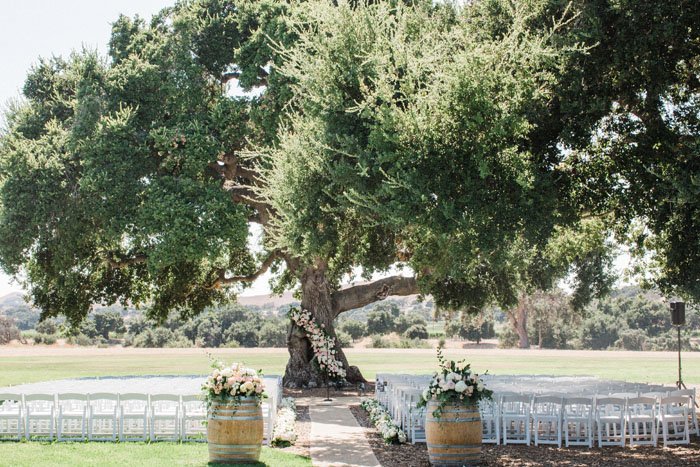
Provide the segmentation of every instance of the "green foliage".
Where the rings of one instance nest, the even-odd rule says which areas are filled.
[[[426,326],[423,324],[414,324],[409,327],[403,334],[404,337],[411,340],[416,339],[428,339],[429,335]]]
[[[343,322],[340,326],[340,330],[349,335],[352,341],[355,341],[367,335],[367,326],[363,323],[356,320],[351,319]]]
[[[78,327],[96,303],[145,305],[153,319],[161,323],[175,310],[184,320],[232,298],[221,279],[252,274],[261,259],[248,248],[248,220],[265,223],[264,248],[282,250],[293,265],[277,278],[276,289],[293,288],[306,266],[325,263],[332,288],[358,266],[366,278],[399,262],[417,272],[420,290],[441,308],[474,313],[496,303],[506,311],[523,294],[552,289],[560,278],[571,276],[575,310],[610,291],[611,233],[632,245],[639,272],[664,292],[700,300],[700,200],[698,40],[695,30],[700,11],[699,2],[505,0],[453,3],[377,1],[370,2],[193,0],[165,9],[149,21],[121,16],[113,25],[108,60],[86,51],[38,62],[29,72],[23,90],[25,101],[7,111],[7,131],[0,136],[0,266],[10,274],[23,273],[34,305],[42,309],[42,318],[66,315],[72,328]],[[253,329],[234,329],[226,316],[210,317],[182,329],[187,339],[214,346],[233,340],[247,346],[259,338]],[[590,318],[584,345],[608,346],[619,338],[616,320]],[[571,336],[538,327],[540,345],[565,345]],[[388,332],[387,311],[377,311],[367,332]],[[229,82],[245,90],[263,89],[257,96],[234,97]]]
[[[367,334],[388,334],[394,330],[394,317],[388,310],[376,309],[367,315]]]
[[[258,331],[258,345],[261,347],[286,347],[287,335],[287,324],[282,320],[276,320],[266,319]]]
[[[106,339],[109,339],[109,332],[122,333],[126,331],[123,318],[118,311],[104,311],[95,313],[93,316],[96,332]]]
[[[465,339],[479,343],[483,339],[493,338],[495,334],[493,319],[489,315],[483,314],[482,315],[468,316],[469,315],[462,316],[462,320],[446,322],[445,329],[445,333],[448,337]]]
[[[353,338],[347,333],[341,330],[336,332],[336,340],[338,344],[341,348],[345,348],[352,347]]]
[[[0,345],[7,344],[11,341],[16,339],[20,339],[20,331],[15,324],[14,319],[4,316],[0,315]]]
[[[40,333],[45,334],[53,335],[58,333],[59,328],[58,323],[55,319],[45,319],[40,322],[35,326],[35,330]]]

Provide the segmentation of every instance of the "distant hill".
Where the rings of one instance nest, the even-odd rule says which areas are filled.
[[[1,297],[0,298],[0,311],[8,308],[27,307],[29,306],[24,300],[24,295],[20,292],[12,292]]]
[[[287,291],[280,296],[276,295],[259,295],[243,297],[239,296],[237,298],[238,303],[245,306],[253,306],[261,308],[278,308],[281,306],[291,304],[299,301],[298,299],[294,298],[291,291]]]

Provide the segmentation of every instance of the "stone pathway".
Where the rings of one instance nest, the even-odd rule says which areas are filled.
[[[363,467],[381,467],[372,450],[364,434],[364,429],[359,425],[349,409],[350,405],[359,404],[359,397],[345,397],[335,398],[330,402],[326,402],[319,397],[297,399],[298,404],[308,405],[311,422],[311,429],[310,438],[312,465],[316,467],[338,467],[342,466]]]

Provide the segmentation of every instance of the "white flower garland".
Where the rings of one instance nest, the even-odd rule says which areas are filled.
[[[295,429],[296,415],[296,407],[294,399],[290,397],[281,399],[280,406],[277,412],[275,424],[273,430],[271,445],[281,447],[288,446],[294,444],[297,438],[297,434]]]
[[[386,444],[394,444],[405,443],[407,439],[406,433],[400,427],[396,425],[386,409],[376,399],[370,398],[364,398],[361,403],[361,407],[368,412],[370,420],[375,426],[381,434]]]
[[[337,351],[335,349],[336,343],[334,338],[326,333],[322,325],[319,327],[309,311],[298,308],[290,308],[289,315],[296,325],[304,330],[311,343],[314,354],[314,358],[317,362],[321,371],[327,375],[330,379],[341,380],[346,377],[346,371],[343,367],[343,363],[336,358]]]

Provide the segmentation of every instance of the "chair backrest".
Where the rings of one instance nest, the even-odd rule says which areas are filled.
[[[0,413],[6,413],[19,414],[22,412],[23,404],[23,395],[15,393],[0,393]]]
[[[534,414],[547,415],[557,415],[562,411],[563,398],[559,396],[543,395],[539,396],[535,396],[533,399],[532,411]]]
[[[179,410],[180,396],[171,394],[152,394],[149,399],[152,412],[176,412]]]
[[[517,414],[526,415],[530,413],[531,407],[531,395],[515,394],[506,394],[501,397],[501,414]]]
[[[55,395],[51,394],[28,394],[24,396],[25,404],[30,403],[39,402],[37,403],[47,402],[52,404],[55,403]]]
[[[668,396],[681,396],[690,397],[692,401],[695,401],[696,396],[696,392],[695,388],[691,389],[687,389],[673,390],[668,392]]]
[[[84,402],[86,403],[88,400],[88,394],[72,393],[59,393],[57,396],[58,403],[69,401]]]
[[[659,403],[660,410],[662,414],[675,413],[684,412],[684,413],[688,411],[691,405],[691,400],[689,396],[669,396],[661,399]]]
[[[641,397],[629,398],[627,401],[627,411],[630,415],[635,414],[654,414],[655,412],[657,400],[655,397],[645,396],[639,396]]]
[[[119,394],[119,403],[123,410],[128,411],[132,411],[141,412],[146,410],[149,404],[149,397],[147,394],[137,393],[126,393],[122,394]]]
[[[590,397],[582,397],[576,396],[574,397],[564,397],[563,402],[563,410],[565,415],[568,415],[580,417],[588,417],[593,413],[594,407],[594,400]]]
[[[623,399],[622,397],[596,397],[595,402],[595,408],[597,413],[601,413],[611,415],[621,415],[625,410],[627,403],[627,399]]]
[[[102,401],[106,401],[119,402],[119,394],[113,393],[92,393],[88,395],[89,402],[93,402]]]
[[[25,406],[28,411],[32,411],[38,413],[45,411],[53,411],[55,408],[55,395],[51,394],[28,394],[24,396]]]
[[[96,411],[100,413],[104,412],[108,412],[115,411],[119,404],[119,395],[115,393],[93,393],[88,395],[89,404],[93,411]]]

